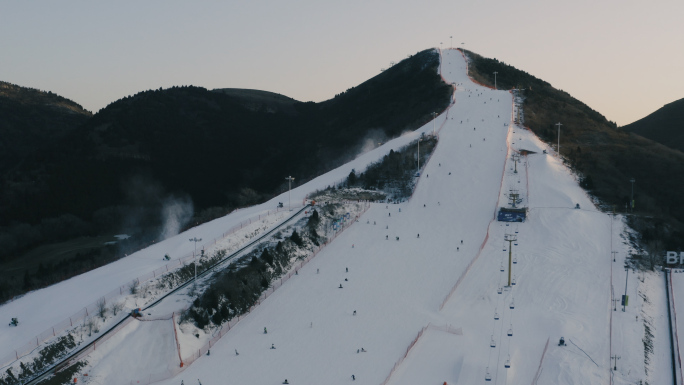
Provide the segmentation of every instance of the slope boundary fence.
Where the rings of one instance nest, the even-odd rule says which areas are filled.
[[[550,338],[550,336],[547,340],[541,356],[540,361],[537,372],[536,373],[531,384],[532,385],[537,385],[537,382],[541,374],[542,370],[542,366],[545,355],[546,352],[549,344]]]
[[[225,335],[243,319],[247,317],[251,312],[291,278],[297,274],[299,270],[315,257],[318,253],[335,239],[345,230],[358,220],[370,207],[370,202],[364,202],[364,206],[363,210],[347,223],[330,238],[324,243],[317,247],[306,257],[292,267],[287,273],[274,283],[265,291],[261,295],[255,304],[250,307],[247,312],[236,317],[224,324],[215,332],[214,336],[201,347],[181,360],[180,366],[164,372],[149,375],[145,378],[123,382],[122,385],[146,385],[169,379],[176,376],[205,354]],[[178,348],[180,352],[180,346]]]
[[[104,334],[87,348],[77,354],[61,364],[55,369],[55,373],[59,371],[63,368],[67,368],[73,364],[91,353],[96,350],[98,345],[101,345],[115,335],[119,331],[123,329],[135,319],[132,317],[126,317],[125,319],[108,332],[109,333]]]
[[[434,325],[430,323],[428,325],[423,327],[409,345],[406,350],[405,354],[396,362],[388,375],[381,385],[387,385],[395,372],[409,354],[412,349],[418,341],[423,335],[425,331],[429,330],[440,331],[456,335],[463,335],[462,328],[457,328],[452,326],[448,324],[444,325]]]
[[[667,274],[666,282],[669,286],[667,289],[669,300],[670,315],[669,319],[670,325],[673,354],[673,367],[675,383],[680,385],[683,384],[684,377],[682,373],[681,354],[679,343],[677,325],[677,318],[673,286],[672,277],[672,269],[665,273]]]
[[[488,240],[491,226],[496,221],[496,213],[500,204],[501,191],[503,187],[504,177],[511,149],[507,134],[507,152],[502,171],[499,193],[493,215],[492,219],[488,225],[486,234],[484,239],[480,246],[476,255],[467,266],[460,276],[451,290],[444,299],[438,310],[441,311],[459,286],[476,261],[478,260]],[[509,135],[510,133],[510,125],[509,127]]]
[[[129,294],[132,288],[141,283],[177,269],[183,266],[199,257],[192,252],[173,260],[166,264],[148,273],[142,275],[116,288],[62,321],[57,323],[43,332],[30,339],[29,341],[4,357],[0,358],[0,369],[10,365],[33,352],[39,347],[46,344],[66,330],[78,325],[82,321],[90,317],[97,315],[98,309],[102,302],[107,305]],[[277,209],[275,210],[270,210],[265,214],[259,214],[251,218],[249,218],[233,226],[223,233],[223,237],[209,240],[201,246],[204,247],[214,244],[245,227],[287,209]]]

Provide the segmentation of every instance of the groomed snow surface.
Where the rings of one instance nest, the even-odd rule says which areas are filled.
[[[484,384],[487,372],[493,384],[632,384],[642,380],[661,385],[672,381],[669,360],[663,274],[642,274],[640,279],[629,276],[630,305],[624,313],[611,302],[624,286],[624,258],[629,249],[620,236],[625,230],[620,217],[613,218],[597,210],[574,177],[550,150],[529,131],[511,125],[512,97],[509,92],[491,90],[470,82],[466,74],[466,64],[459,50],[443,51],[441,73],[447,82],[457,84],[453,105],[437,118],[440,142],[422,173],[411,201],[399,204],[373,204],[358,223],[351,226],[212,347],[210,356],[204,356],[165,384],[253,384],[280,384],[286,379],[292,384]],[[139,323],[119,339],[136,343],[114,344],[89,358],[93,374],[88,381],[94,384],[144,382],[146,376],[179,364],[170,321]],[[342,180],[353,169],[359,171],[394,148],[401,147],[424,132],[432,132],[432,122],[421,129],[390,142],[292,191],[293,199],[301,201],[307,193]],[[188,237],[209,237],[237,219],[232,214],[157,245],[153,255],[186,250]],[[510,189],[518,190],[523,205],[529,207],[527,222],[508,225],[494,220],[498,207],[507,206]],[[82,289],[66,293],[54,287],[61,304],[79,303],[98,297],[83,292],[83,287],[99,288],[94,272],[78,277]],[[656,347],[645,374],[642,310],[650,308]],[[154,268],[133,255],[120,263],[127,271]],[[510,254],[515,258],[511,274],[516,284],[508,288],[509,243],[504,241],[506,235],[517,237]],[[264,210],[287,198],[282,197],[239,213],[241,218]],[[522,158],[516,169],[509,156],[521,149],[534,152]],[[25,309],[34,305],[30,294],[18,301]],[[620,355],[617,372],[612,370],[611,355]],[[618,252],[616,262],[612,261],[611,247]],[[561,335],[568,346],[557,346]],[[7,310],[0,307],[0,314],[8,318]]]

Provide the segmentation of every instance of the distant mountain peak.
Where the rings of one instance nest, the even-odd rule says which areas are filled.
[[[684,98],[667,104],[645,117],[632,123],[622,127],[623,130],[634,133],[680,151],[684,151]]]

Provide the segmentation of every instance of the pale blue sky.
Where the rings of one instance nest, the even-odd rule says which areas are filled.
[[[464,42],[467,49],[504,61],[545,80],[566,91],[621,125],[637,120],[665,104],[684,97],[684,21],[684,0],[617,1],[583,0],[460,1],[454,0],[404,1],[374,0],[358,1],[268,0],[264,1],[126,1],[106,2],[84,1],[0,1],[0,80],[58,93],[95,112],[114,100],[143,90],[189,84],[210,88],[250,88],[276,92],[304,101],[322,101],[366,80],[391,63],[421,50],[443,44],[444,48]]]

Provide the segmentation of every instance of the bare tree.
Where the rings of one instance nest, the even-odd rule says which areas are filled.
[[[97,308],[97,315],[104,321],[109,310],[106,304],[106,302],[104,298],[99,299],[96,304]]]
[[[139,285],[139,281],[136,279],[129,284],[129,290],[130,294],[134,295],[137,294]]]
[[[112,311],[114,316],[116,316],[118,312],[122,311],[124,307],[124,303],[122,302],[117,302],[112,305],[111,308]]]
[[[98,331],[97,329],[98,323],[95,317],[89,317],[85,323],[85,324],[88,329],[88,336],[91,336],[94,329],[96,333]]]

